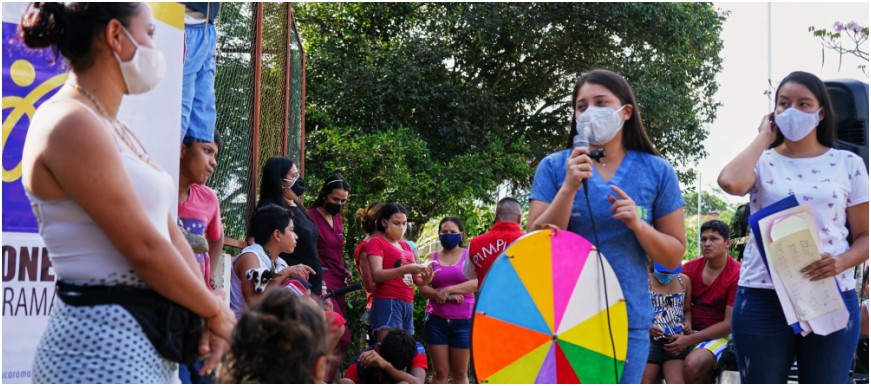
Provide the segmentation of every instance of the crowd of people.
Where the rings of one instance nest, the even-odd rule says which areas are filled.
[[[403,204],[378,201],[354,212],[365,239],[354,241],[353,267],[345,266],[345,208],[353,188],[340,173],[326,178],[308,210],[303,205],[306,183],[295,161],[282,155],[268,159],[261,170],[259,198],[246,233],[248,246],[233,258],[228,303],[214,292],[214,269],[222,249],[223,234],[217,194],[205,184],[215,169],[222,142],[214,126],[214,22],[219,5],[188,5],[186,23],[185,87],[178,189],[117,115],[123,95],[146,92],[161,80],[165,63],[152,41],[154,24],[150,7],[143,3],[35,3],[22,18],[20,36],[30,48],[54,47],[71,68],[67,84],[40,106],[32,120],[23,152],[23,181],[58,278],[58,298],[36,352],[33,381],[51,383],[334,383],[425,383],[431,366],[431,383],[469,383],[471,330],[476,295],[494,261],[515,239],[544,226],[577,232],[605,251],[626,299],[629,343],[621,383],[705,383],[725,350],[735,350],[742,383],[784,383],[795,358],[801,382],[846,384],[861,333],[867,343],[868,305],[859,305],[853,272],[868,256],[868,175],[860,157],[835,148],[834,110],[824,84],[814,75],[797,71],[785,78],[775,92],[777,110],[763,117],[757,138],[722,171],[718,184],[731,195],[749,195],[753,213],[791,194],[812,206],[822,242],[821,259],[803,269],[809,280],[836,279],[851,318],[846,328],[828,335],[798,335],[787,325],[769,274],[756,245],[749,242],[742,264],[729,255],[730,226],[714,219],[700,227],[702,257],[685,262],[684,204],[674,167],[660,155],[647,134],[634,92],[624,77],[604,69],[583,73],[573,88],[567,149],[543,157],[534,174],[525,231],[523,205],[509,196],[498,201],[490,230],[470,238],[461,218],[447,216],[438,223],[438,250],[422,257],[407,236],[408,218]],[[367,300],[365,317],[371,342],[347,368],[339,360],[350,348],[346,298],[333,292],[351,284],[357,270]],[[414,339],[414,288],[427,302],[422,343]],[[578,132],[588,137],[588,146],[577,146]],[[178,217],[169,207],[178,193]]]

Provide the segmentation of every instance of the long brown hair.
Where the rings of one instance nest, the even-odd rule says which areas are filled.
[[[574,114],[576,103],[580,89],[586,83],[596,84],[605,87],[610,91],[624,104],[632,105],[631,117],[623,124],[622,143],[627,150],[633,150],[661,156],[661,154],[656,150],[643,125],[637,100],[629,83],[619,74],[607,70],[597,69],[588,72],[579,77],[574,87],[571,101],[572,113],[570,118],[569,131],[567,142],[567,148],[573,147],[572,139],[575,134],[575,118]]]

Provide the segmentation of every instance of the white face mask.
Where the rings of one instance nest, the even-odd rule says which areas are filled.
[[[819,124],[819,113],[822,107],[815,112],[811,113],[802,112],[792,107],[783,112],[775,115],[774,119],[780,131],[786,139],[795,142],[802,140]]]
[[[584,132],[581,127],[588,127],[590,130],[585,130],[589,135],[589,143],[593,145],[601,146],[613,139],[622,127],[624,122],[621,116],[620,117],[619,112],[625,105],[616,110],[610,107],[598,106],[590,106],[576,119],[578,132]]]
[[[139,44],[126,29],[122,25],[122,29],[136,47],[134,55],[129,62],[123,62],[113,49],[113,53],[120,66],[121,72],[129,94],[139,94],[144,93],[154,88],[163,78],[165,71],[165,61],[164,54],[160,51],[156,49],[143,46]]]

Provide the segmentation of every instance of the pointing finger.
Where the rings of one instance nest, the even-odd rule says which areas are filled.
[[[615,185],[610,185],[611,189],[619,195],[622,199],[631,200],[631,197],[630,197],[621,189]]]

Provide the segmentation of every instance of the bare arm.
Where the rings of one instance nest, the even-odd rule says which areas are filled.
[[[218,239],[214,240],[208,240],[209,250],[208,254],[210,261],[210,277],[214,277],[216,272],[217,267],[221,262],[221,255],[223,251],[223,232]]]
[[[717,323],[695,334],[691,335],[693,344],[697,344],[704,341],[713,339],[724,338],[730,334],[731,330],[731,315],[733,310],[733,306],[727,306],[725,312],[724,320]]]
[[[868,310],[865,304],[863,303],[860,308],[861,321],[860,328],[860,335],[867,337],[869,332],[869,321]]]
[[[686,237],[684,225],[684,209],[681,208],[669,214],[661,217],[654,220],[653,225],[641,221],[639,229],[634,230],[636,237],[644,250],[653,260],[662,265],[671,268],[677,267],[681,262],[686,246]]]
[[[773,114],[766,114],[762,119],[757,137],[740,153],[731,161],[727,164],[718,176],[718,184],[726,193],[737,196],[743,196],[750,192],[756,182],[757,177],[755,171],[755,166],[764,151],[773,143],[776,138],[776,125],[772,124]]]
[[[170,239],[162,236],[158,230],[150,221],[138,197],[129,190],[134,183],[125,169],[116,144],[103,125],[89,113],[81,111],[62,117],[48,137],[43,161],[63,191],[79,205],[100,228],[117,249],[123,254],[137,274],[155,291],[176,303],[204,317],[211,317],[219,314],[225,308],[194,273],[185,257],[179,251]],[[221,328],[219,335],[228,340],[232,326],[228,324]],[[175,226],[170,227],[171,236]]]
[[[443,304],[444,299],[440,299],[440,291],[430,286],[420,286],[419,289],[421,295],[430,300],[436,301]]]
[[[233,269],[236,276],[240,278],[242,292],[245,302],[249,307],[259,302],[270,292],[277,288],[281,288],[281,284],[290,277],[300,272],[302,264],[286,268],[281,271],[276,273],[277,276],[270,280],[261,293],[254,292],[254,284],[246,279],[247,270],[254,268],[261,268],[257,256],[250,252],[248,252],[239,256],[233,264]]]
[[[373,279],[377,283],[384,283],[403,276],[406,274],[412,274],[412,275],[423,272],[426,268],[419,264],[407,264],[398,268],[382,269],[383,257],[378,255],[368,254],[369,265]]]
[[[685,333],[690,333],[692,328],[692,282],[686,274],[681,274],[684,280],[686,288],[686,293],[683,312],[685,319]]]
[[[359,269],[363,287],[367,292],[372,293],[375,291],[376,283],[373,278],[371,272],[369,260],[368,256],[365,251],[361,251],[359,259]]]
[[[455,294],[466,295],[477,291],[478,282],[477,278],[472,280],[468,280],[462,283],[450,286],[443,289],[446,292],[450,294]]]

